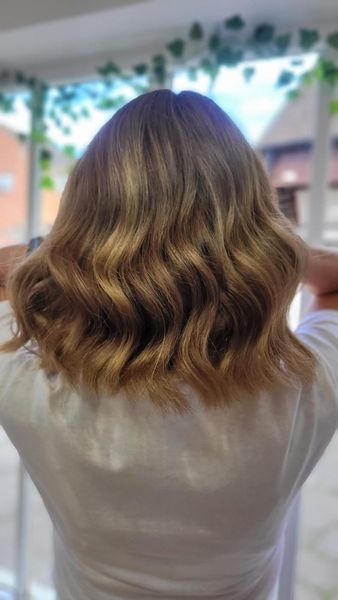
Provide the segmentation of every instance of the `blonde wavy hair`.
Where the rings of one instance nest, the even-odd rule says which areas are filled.
[[[157,406],[165,410],[171,407],[181,413],[190,409],[179,383],[184,382],[196,389],[207,406],[214,407],[227,404],[244,393],[255,394],[270,386],[311,379],[314,363],[313,355],[290,331],[287,321],[289,307],[301,278],[304,266],[304,246],[279,210],[277,200],[261,161],[232,121],[213,101],[199,94],[186,91],[179,94],[164,89],[140,96],[123,107],[102,127],[74,168],[67,182],[55,223],[39,249],[17,266],[9,281],[9,296],[15,319],[16,329],[11,340],[2,346],[2,351],[14,351],[30,342],[30,350],[38,352],[40,368],[62,373],[72,388],[82,385],[96,393],[114,394],[123,389],[130,400],[145,392]]]

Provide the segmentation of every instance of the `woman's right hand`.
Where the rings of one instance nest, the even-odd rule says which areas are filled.
[[[6,285],[7,280],[8,276],[18,261],[22,259],[26,255],[27,249],[27,244],[17,244],[0,248],[0,286],[1,288]]]
[[[338,250],[324,247],[314,247],[308,246],[308,253],[306,274],[302,281],[314,296],[314,300],[310,310],[329,309],[338,310]]]

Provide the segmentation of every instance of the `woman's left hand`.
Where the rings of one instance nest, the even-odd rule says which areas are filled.
[[[0,301],[7,299],[6,287],[5,287],[7,280],[8,276],[13,268],[15,267],[16,263],[26,255],[27,249],[27,244],[18,244],[0,248]]]

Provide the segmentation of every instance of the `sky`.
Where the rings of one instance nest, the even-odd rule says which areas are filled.
[[[284,58],[274,59],[243,63],[240,67],[232,68],[223,68],[216,83],[212,97],[229,115],[240,128],[251,144],[257,142],[267,127],[286,102],[286,88],[277,88],[275,84],[279,73],[290,64],[290,59]],[[97,110],[92,112],[92,117],[72,125],[72,136],[65,136],[56,127],[51,126],[50,131],[51,137],[56,144],[62,145],[69,144],[74,145],[79,152],[87,145],[99,129],[111,116],[112,112]],[[0,122],[18,131],[29,132],[29,113],[23,102],[18,99],[16,114],[6,115],[0,115]],[[209,85],[208,77],[202,74],[198,78],[196,82],[190,81],[184,72],[177,75],[173,84],[173,90],[177,92],[188,89],[207,94]],[[303,64],[297,67],[293,65],[292,69],[299,74],[313,65],[316,59],[314,53],[302,57]],[[242,67],[255,65],[256,73],[250,83],[245,82],[241,73]]]

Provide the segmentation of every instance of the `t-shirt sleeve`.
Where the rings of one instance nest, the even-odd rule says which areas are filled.
[[[14,413],[19,407],[22,413],[28,408],[27,402],[23,403],[23,400],[32,395],[35,390],[37,381],[39,378],[36,356],[31,354],[26,348],[20,348],[16,351],[12,352],[0,352],[0,424],[4,425],[4,421],[8,413]],[[0,344],[11,339],[12,333],[13,313],[8,301],[0,301]]]
[[[329,373],[333,386],[336,388],[337,402],[338,407],[338,311],[326,309],[311,312],[302,319],[295,332],[300,339],[317,357]]]

